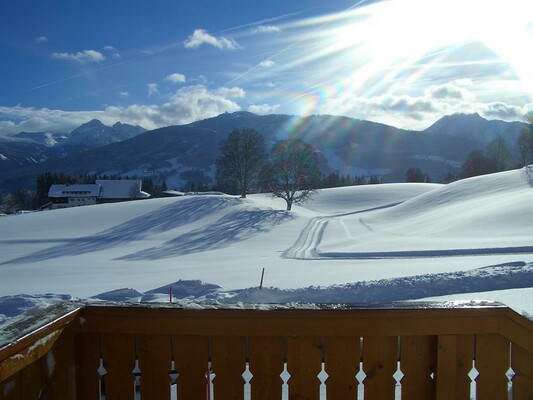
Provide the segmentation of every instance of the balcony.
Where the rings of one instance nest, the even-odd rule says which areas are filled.
[[[0,330],[0,399],[49,399],[106,400],[135,399],[223,400],[246,399],[258,400],[379,399],[529,399],[533,399],[533,322],[504,306],[489,303],[446,306],[438,303],[395,304],[365,308],[353,306],[313,306],[291,309],[273,306],[261,309],[234,309],[230,308],[184,309],[170,305],[128,306],[70,303],[56,305]]]

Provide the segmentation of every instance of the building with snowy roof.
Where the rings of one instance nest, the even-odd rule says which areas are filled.
[[[142,180],[96,180],[95,184],[55,184],[50,187],[48,195],[51,201],[53,209],[72,207],[114,202],[126,201],[149,198],[150,194],[142,191]]]

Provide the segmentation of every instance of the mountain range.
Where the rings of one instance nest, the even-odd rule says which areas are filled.
[[[95,119],[66,134],[43,132],[31,133],[23,132],[7,138],[0,138],[0,188],[8,192],[14,188],[34,185],[36,174],[48,171],[53,172],[136,175],[148,175],[166,181],[169,187],[179,188],[188,182],[203,183],[213,182],[219,143],[234,129],[250,128],[262,133],[269,147],[281,139],[300,138],[312,145],[319,153],[324,172],[336,171],[340,174],[379,176],[385,182],[404,182],[406,169],[413,167],[420,168],[435,182],[442,181],[448,173],[456,173],[471,150],[484,150],[489,142],[497,136],[502,136],[512,150],[521,130],[525,127],[525,123],[487,120],[476,114],[455,114],[443,117],[424,131],[403,130],[388,125],[340,116],[316,115],[302,117],[276,114],[258,115],[247,112],[229,113],[184,125],[166,127],[148,131],[141,127],[118,123],[110,127]]]

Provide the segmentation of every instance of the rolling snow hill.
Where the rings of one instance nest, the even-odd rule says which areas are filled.
[[[0,218],[0,315],[0,321],[35,306],[71,297],[127,301],[168,300],[168,287],[173,286],[175,296],[183,301],[318,302],[352,302],[410,300],[443,295],[475,299],[486,298],[505,301],[520,312],[533,314],[533,191],[531,173],[524,169],[463,180],[449,185],[425,184],[391,184],[322,189],[313,200],[288,212],[284,211],[284,202],[266,195],[253,195],[243,199],[216,193],[46,211]],[[263,267],[266,275],[263,290],[257,289]]]

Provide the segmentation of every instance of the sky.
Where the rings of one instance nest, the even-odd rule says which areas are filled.
[[[524,114],[533,109],[533,58],[530,53],[533,36],[533,2],[526,0],[487,1],[483,0],[400,0],[366,1],[272,0],[265,2],[242,0],[215,1],[205,0],[143,0],[74,2],[70,0],[3,0],[0,5],[0,137],[24,131],[67,132],[96,117],[109,126],[118,121],[151,129],[209,118],[225,112],[248,111],[259,114],[333,114],[385,123],[401,128],[423,130],[443,116],[457,112],[477,113],[489,119],[523,120]]]

